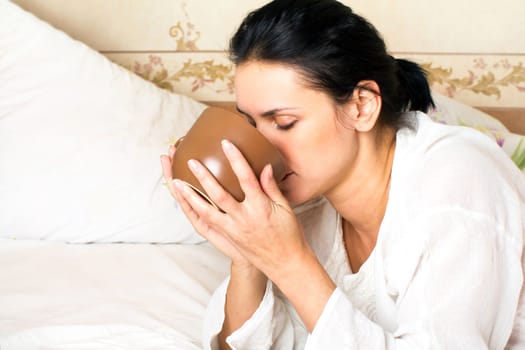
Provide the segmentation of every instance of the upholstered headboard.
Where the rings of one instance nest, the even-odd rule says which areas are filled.
[[[13,0],[18,4],[101,52],[114,61],[163,88],[188,95],[198,100],[227,105],[233,101],[232,81],[234,70],[225,53],[229,38],[245,14],[267,1],[261,0],[246,0],[241,2],[234,0],[217,1],[205,0],[137,0],[133,1],[111,0],[72,1],[64,0]],[[422,64],[428,71],[433,89],[443,94],[487,112],[498,118],[511,130],[525,135],[525,27],[521,24],[525,16],[525,2],[512,0],[478,1],[475,6],[453,0],[446,0],[430,3],[413,0],[398,2],[363,2],[343,0],[368,19],[382,32],[393,55],[412,59]]]

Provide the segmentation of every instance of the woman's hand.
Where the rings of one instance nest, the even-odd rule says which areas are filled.
[[[300,225],[291,208],[279,189],[273,175],[271,166],[267,165],[262,171],[259,181],[238,149],[228,141],[223,141],[223,149],[239,181],[246,198],[240,203],[226,192],[204,166],[196,161],[189,161],[190,168],[210,197],[224,212],[218,210],[203,199],[185,184],[177,180],[171,181],[171,157],[175,149],[170,149],[170,156],[162,158],[164,174],[171,192],[179,201],[184,211],[196,229],[213,244],[234,259],[245,259],[273,280],[285,275],[288,267],[293,270],[305,256],[305,252],[310,253]]]
[[[268,164],[262,171],[258,180],[247,162],[238,149],[226,140],[223,144],[223,149],[239,181],[245,196],[243,201],[239,202],[226,192],[204,166],[196,161],[189,161],[190,168],[209,196],[223,211],[221,211],[206,201],[191,188],[179,180],[172,181],[171,160],[175,149],[171,148],[168,156],[162,156],[163,171],[169,188],[198,232],[232,259],[231,278],[227,294],[225,325],[221,333],[222,339],[240,326],[254,312],[262,297],[266,277],[275,282],[292,303],[309,331],[312,331],[327,301],[335,288],[334,284],[307,243],[300,225],[290,206],[280,191],[272,173],[272,168]]]
[[[173,156],[176,150],[175,146],[171,145],[166,155],[161,155],[160,159],[164,178],[169,190],[172,195],[179,203],[183,211],[197,232],[200,234],[224,254],[228,256],[232,261],[232,263],[241,267],[244,266],[249,267],[249,263],[240,253],[236,248],[228,239],[228,238],[216,231],[209,225],[205,221],[200,218],[196,211],[195,212],[186,198],[195,195],[201,199],[200,196],[196,195],[195,191],[186,186],[187,194],[186,196],[181,195],[181,192],[176,189],[174,185],[172,170],[172,164]],[[204,206],[206,203],[199,203],[200,206]]]

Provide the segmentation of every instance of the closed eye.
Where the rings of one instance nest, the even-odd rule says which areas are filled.
[[[272,124],[275,129],[281,130],[285,131],[290,129],[294,126],[297,121],[296,117],[286,114],[280,115],[280,111],[281,112],[288,110],[294,109],[296,108],[277,108],[266,111],[261,115],[266,119],[272,118]],[[243,111],[236,105],[236,110],[246,118],[246,119],[252,126],[257,127],[256,121],[247,113]]]
[[[276,129],[281,130],[288,130],[292,128],[295,124],[298,121],[296,120],[293,121],[287,124],[280,124],[276,122],[275,121],[275,125]]]
[[[295,116],[286,114],[281,114],[283,115],[275,115],[273,118],[273,122],[272,122],[275,128],[279,130],[288,130],[292,128],[295,124],[297,122],[297,118]]]

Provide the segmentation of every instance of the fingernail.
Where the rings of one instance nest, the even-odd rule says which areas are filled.
[[[224,150],[229,152],[230,151],[233,149],[233,146],[230,141],[229,141],[225,139],[221,141],[221,143],[223,147]]]
[[[173,181],[174,185],[175,186],[177,190],[182,191],[184,191],[184,185],[182,181],[178,179],[174,179]]]
[[[265,166],[269,168],[268,171],[268,177],[271,177],[269,178],[273,177],[273,168],[271,164],[272,163],[270,163]]]
[[[198,162],[196,160],[192,159],[191,158],[188,162],[188,167],[189,165],[190,169],[197,173],[200,172],[200,168]]]

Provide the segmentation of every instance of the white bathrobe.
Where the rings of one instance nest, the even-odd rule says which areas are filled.
[[[525,349],[525,316],[523,294],[523,250],[525,230],[525,177],[495,143],[486,136],[474,130],[437,124],[418,111],[416,128],[398,130],[388,203],[375,248],[357,273],[351,272],[342,239],[341,218],[326,200],[322,200],[298,209],[297,213],[303,223],[307,237],[321,262],[337,285],[310,335],[286,297],[269,280],[263,301],[250,319],[226,340],[233,349],[364,349],[369,350],[392,349],[455,349],[459,350],[504,349]],[[204,326],[204,344],[207,349],[218,349],[217,335],[222,328],[227,279],[215,292],[209,305]]]

